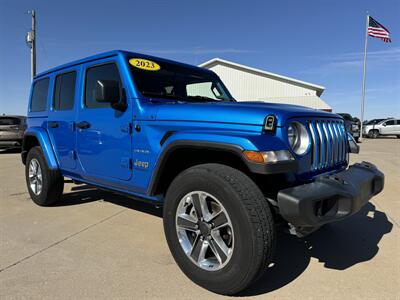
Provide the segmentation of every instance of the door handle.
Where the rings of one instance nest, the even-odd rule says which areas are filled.
[[[91,124],[90,123],[86,121],[83,121],[76,124],[76,126],[80,129],[87,129],[91,127]]]
[[[49,123],[48,121],[48,126],[51,128],[58,128],[59,127],[59,123],[55,121],[50,121]]]

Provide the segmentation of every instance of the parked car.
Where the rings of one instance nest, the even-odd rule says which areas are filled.
[[[24,134],[26,127],[26,116],[12,116],[2,115],[0,118],[0,149],[14,148],[18,148],[22,147],[22,142]]]
[[[365,135],[369,137],[370,138],[376,138],[380,136],[396,136],[400,139],[400,119],[385,119],[387,120],[382,120],[378,122],[374,122],[363,126],[363,135]]]
[[[31,199],[40,206],[51,205],[62,198],[65,177],[84,183],[117,192],[158,205],[163,205],[163,221],[167,243],[175,260],[184,273],[196,283],[212,291],[223,294],[234,294],[246,288],[263,273],[274,255],[276,239],[276,220],[282,220],[290,233],[303,236],[325,224],[345,219],[358,211],[375,195],[383,191],[384,175],[372,164],[364,162],[349,166],[349,152],[358,153],[358,147],[347,131],[343,119],[334,114],[292,105],[271,104],[260,102],[236,102],[218,76],[212,71],[160,58],[123,51],[112,51],[69,63],[42,73],[34,78],[28,111],[28,128],[24,137],[22,161],[25,165],[26,183]]]
[[[338,115],[342,116],[345,122],[345,125],[347,130],[353,137],[356,141],[357,143],[359,142],[360,132],[360,125],[361,123],[357,118],[353,118],[350,114],[346,113],[338,113]]]

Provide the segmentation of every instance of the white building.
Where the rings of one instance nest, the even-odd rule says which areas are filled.
[[[242,65],[218,58],[214,58],[198,66],[209,69],[213,71],[220,77],[231,93],[233,97],[239,101],[256,101],[254,100],[276,103],[295,104],[322,110],[331,111],[331,107],[325,102],[320,97],[325,88],[321,86],[265,71]]]

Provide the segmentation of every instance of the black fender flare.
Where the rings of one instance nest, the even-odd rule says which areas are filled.
[[[286,161],[269,164],[263,164],[252,162],[246,159],[243,154],[244,149],[240,146],[234,144],[194,140],[176,140],[167,145],[164,150],[160,154],[152,175],[148,189],[148,195],[155,195],[156,190],[160,180],[163,168],[171,155],[175,150],[185,148],[214,150],[221,151],[225,151],[235,155],[246,165],[250,172],[260,174],[276,174],[280,173],[293,172],[297,171],[298,167],[297,161]]]

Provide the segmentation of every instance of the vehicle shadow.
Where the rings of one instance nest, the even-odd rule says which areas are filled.
[[[106,191],[99,189],[95,187],[84,184],[78,185],[72,187],[70,192],[64,192],[62,199],[52,206],[63,206],[78,205],[98,201],[103,201],[111,203],[155,216],[162,217],[162,208],[156,207],[155,205],[137,200],[133,199],[129,197]]]
[[[378,245],[383,236],[392,230],[393,225],[388,219],[385,213],[377,210],[373,203],[368,203],[361,211],[348,219],[332,224],[328,224],[312,234],[302,239],[279,232],[278,237],[276,255],[273,263],[262,277],[250,287],[237,296],[252,296],[267,293],[283,287],[293,281],[304,272],[309,264],[312,257],[317,258],[320,263],[323,263],[325,268],[340,270],[344,270],[362,262],[370,260],[378,253],[379,249]]]
[[[301,239],[283,232],[282,228],[278,230],[276,255],[265,274],[249,288],[236,296],[253,296],[267,293],[282,288],[296,279],[306,270],[312,257],[317,258],[319,262],[323,264],[326,269],[345,270],[355,265],[372,259],[379,251],[379,243],[383,236],[392,230],[393,225],[388,219],[385,213],[376,209],[372,203],[368,203],[360,212],[345,220],[331,224],[326,225],[307,237]],[[84,184],[72,187],[71,191],[64,194],[62,200],[55,205],[58,206],[76,205],[96,201],[104,201],[162,218],[162,209],[148,203],[141,202],[125,196],[105,191]]]

